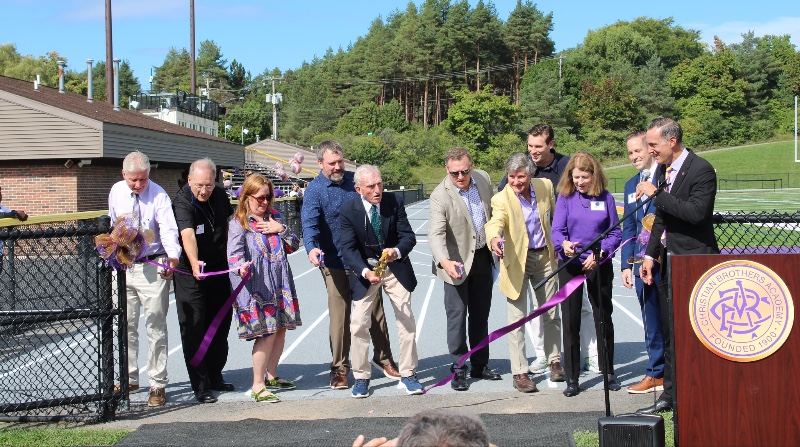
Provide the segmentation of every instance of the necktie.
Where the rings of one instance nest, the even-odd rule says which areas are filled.
[[[666,173],[665,180],[667,183],[666,191],[669,192],[671,189],[672,185],[672,181],[671,177],[674,170],[671,166],[666,168]],[[666,248],[666,236],[667,232],[666,228],[665,228],[661,236],[661,242]]]
[[[141,223],[140,202],[139,196],[138,194],[134,194],[134,200],[133,211],[135,218],[135,222],[137,227],[141,227]]]
[[[671,180],[672,173],[674,169],[671,166],[666,168],[666,174],[665,181],[667,182],[667,186],[666,190],[669,192],[671,190],[672,184],[672,178]]]
[[[380,233],[380,217],[378,213],[377,206],[373,204],[371,208],[370,220],[376,238],[379,244],[381,240]]]

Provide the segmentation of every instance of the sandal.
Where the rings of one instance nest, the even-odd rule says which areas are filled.
[[[275,378],[270,380],[265,378],[265,385],[267,389],[282,390],[291,390],[296,388],[295,383],[280,378],[276,376]]]
[[[252,398],[257,402],[261,402],[274,403],[280,402],[280,399],[274,394],[270,392],[265,388],[262,388],[259,392],[251,391],[250,396]]]

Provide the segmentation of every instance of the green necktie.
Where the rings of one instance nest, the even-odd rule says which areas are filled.
[[[375,235],[378,242],[380,243],[381,239],[380,234],[380,217],[378,213],[377,206],[373,204],[371,208],[370,220]]]

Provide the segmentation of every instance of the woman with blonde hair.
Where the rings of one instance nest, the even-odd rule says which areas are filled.
[[[258,402],[280,402],[279,398],[269,390],[295,389],[294,383],[278,378],[277,373],[278,361],[282,353],[287,329],[294,329],[301,324],[298,302],[291,269],[287,257],[287,250],[290,254],[299,247],[299,240],[292,230],[282,222],[281,214],[274,207],[274,185],[262,174],[252,174],[245,180],[236,212],[229,225],[228,242],[228,261],[231,268],[238,269],[229,274],[233,288],[237,288],[247,273],[251,275],[238,295],[234,307],[240,340],[254,340],[252,351],[253,371],[253,384],[250,396]]]
[[[608,179],[597,159],[587,152],[581,151],[572,156],[557,187],[558,197],[552,223],[552,236],[554,247],[559,259],[559,266],[565,263],[606,230],[618,223],[615,200],[607,189]],[[601,317],[605,322],[605,343],[608,349],[608,359],[600,352],[600,368],[609,373],[609,390],[617,391],[621,388],[614,375],[614,330],[612,318],[612,294],[613,272],[612,261],[599,264],[612,254],[621,243],[621,230],[617,227],[600,241],[600,260],[590,250],[570,262],[559,273],[559,282],[563,285],[576,276],[586,275],[587,294],[593,310],[597,337],[601,336]],[[571,398],[579,393],[578,380],[580,373],[580,331],[583,284],[561,303],[563,344],[565,355],[564,367],[567,384],[564,395]],[[598,280],[601,288],[598,294]],[[601,301],[603,313],[599,310]]]

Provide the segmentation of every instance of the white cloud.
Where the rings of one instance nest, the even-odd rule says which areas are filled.
[[[732,21],[716,25],[704,24],[692,24],[687,26],[687,28],[696,29],[701,31],[701,40],[712,45],[716,34],[725,44],[740,43],[742,39],[741,35],[752,30],[756,36],[773,35],[783,35],[790,34],[792,43],[800,47],[800,17],[780,17],[766,22]]]

